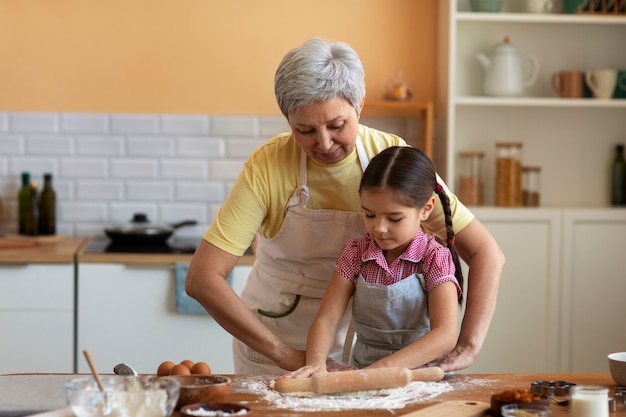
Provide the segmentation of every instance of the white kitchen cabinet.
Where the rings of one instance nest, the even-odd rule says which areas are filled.
[[[604,210],[568,210],[564,212],[562,308],[561,338],[563,347],[561,357],[561,370],[568,372],[608,372],[607,354],[626,350],[626,333],[624,329],[623,321],[626,316],[626,303],[624,299],[626,292],[626,209],[606,209]]]
[[[487,205],[494,204],[494,142],[514,141],[523,143],[522,164],[542,166],[542,205],[549,207],[605,207],[609,205],[609,169],[614,153],[614,144],[626,142],[626,100],[562,99],[553,91],[550,82],[552,73],[566,69],[584,70],[603,67],[626,69],[626,42],[618,41],[626,38],[626,15],[599,15],[533,14],[514,12],[517,1],[505,0],[503,13],[470,13],[467,0],[438,0],[438,66],[441,76],[438,82],[438,140],[436,147],[438,170],[454,191],[457,178],[458,152],[470,150],[485,151],[485,200]],[[476,56],[479,51],[489,56],[495,45],[501,42],[507,35],[523,55],[535,55],[540,64],[538,81],[521,97],[507,98],[485,97],[482,93],[484,71]]]
[[[0,352],[0,374],[37,372],[70,373],[74,372],[74,267],[72,263],[57,264],[35,263],[11,263],[7,261],[0,265]]]
[[[481,352],[474,364],[461,373],[500,373],[556,372],[558,367],[559,273],[561,222],[561,211],[553,209],[526,210],[522,217],[521,209],[501,210],[482,208],[474,210],[475,214],[496,238],[505,254],[507,260],[501,281],[496,312]],[[467,267],[464,272],[467,280]]]
[[[90,350],[99,372],[111,372],[116,364],[126,362],[140,373],[155,373],[159,364],[166,360],[177,362],[187,359],[209,363],[214,373],[234,373],[231,348],[232,337],[207,314],[181,314],[175,307],[175,264],[87,263],[79,261],[78,268],[77,309],[78,313],[77,341],[79,353],[86,349]],[[233,275],[234,287],[240,288],[251,266],[237,266]],[[81,353],[78,359],[78,372],[88,372],[89,368]]]

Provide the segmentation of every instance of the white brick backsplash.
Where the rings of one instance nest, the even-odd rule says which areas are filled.
[[[8,176],[9,166],[8,158],[2,157],[0,157],[0,177],[4,177]],[[2,196],[2,190],[0,187],[0,199]],[[0,224],[2,220],[3,219],[0,219]]]
[[[155,115],[133,115],[117,114],[111,116],[111,133],[128,134],[158,134],[159,118]]]
[[[107,160],[102,158],[63,158],[61,161],[61,176],[65,177],[82,178],[103,178],[108,175]]]
[[[243,167],[244,161],[243,159],[241,160],[215,160],[211,162],[210,169],[210,176],[211,180],[233,180],[237,178]]]
[[[177,223],[188,220],[194,220],[200,223],[206,223],[208,212],[206,205],[202,204],[196,204],[169,203],[165,203],[160,206],[161,212],[161,222],[170,223]],[[186,226],[180,229],[181,230],[188,228]],[[205,229],[199,233],[204,233]]]
[[[89,202],[61,202],[59,205],[59,214],[58,219],[62,222],[82,222],[86,221],[93,222],[102,222],[106,221],[106,205],[101,203]]]
[[[226,144],[226,158],[232,158],[247,159],[253,152],[255,150],[267,141],[266,139],[246,138],[230,138]]]
[[[214,181],[210,182],[187,182],[179,181],[176,186],[175,197],[175,201],[191,201],[214,202],[223,202],[225,198],[225,192],[224,194],[225,187],[223,183]]]
[[[163,160],[160,165],[161,167],[161,177],[171,179],[206,179],[208,176],[208,161],[204,160],[174,159],[176,160]]]
[[[7,132],[9,129],[9,121],[8,114],[4,113],[0,113],[0,132]]]
[[[258,117],[236,116],[213,116],[211,119],[212,122],[210,132],[213,136],[253,136],[258,134]]]
[[[132,156],[145,156],[156,157],[163,156],[161,157],[173,156],[175,147],[174,144],[174,139],[166,137],[150,136],[132,136],[127,139],[127,155]]]
[[[124,185],[123,181],[107,180],[78,180],[76,183],[76,198],[79,200],[100,200],[104,201],[115,200],[123,200],[124,196]]]
[[[44,172],[53,173],[59,215],[57,227],[59,233],[76,236],[103,235],[105,226],[128,223],[135,212],[145,212],[152,222],[163,224],[189,219],[197,220],[200,225],[181,229],[179,233],[201,236],[215,216],[232,187],[249,155],[274,135],[290,130],[283,115],[268,116],[183,115],[15,112],[0,112],[0,195],[5,201],[7,216],[4,231],[17,231],[17,191],[20,185],[22,171],[30,172],[33,180],[41,184]],[[394,131],[415,130],[421,125],[407,125],[403,119],[372,119],[372,126]]]
[[[225,147],[225,140],[220,138],[206,137],[182,137],[177,140],[177,156],[183,157],[202,158],[207,158],[211,159],[218,158],[222,158],[226,156]]]
[[[25,138],[21,135],[2,134],[0,137],[0,155],[20,155],[25,153]]]
[[[175,135],[207,135],[209,131],[209,116],[165,115],[161,117],[161,127],[160,131],[162,134]]]
[[[106,135],[88,135],[86,136],[79,136],[76,140],[76,154],[81,155],[116,156],[122,156],[124,153],[124,140],[122,136]]]
[[[158,181],[160,182],[138,181],[128,181],[126,185],[126,199],[132,201],[140,200],[151,201],[173,200],[173,184],[170,182]]]
[[[29,172],[33,178],[34,177],[42,176],[44,172],[49,172],[56,176],[58,171],[58,164],[56,158],[44,157],[16,157],[10,159],[10,175],[20,176],[22,172]]]
[[[63,133],[91,133],[95,134],[102,133],[107,133],[109,130],[109,117],[105,114],[89,114],[67,113],[65,114],[61,114],[60,119],[60,131]]]
[[[16,132],[41,133],[54,133],[58,132],[58,116],[54,113],[32,113],[27,112],[23,113],[10,113],[9,118],[9,127],[11,131]]]
[[[115,178],[158,178],[158,163],[156,160],[148,159],[139,159],[135,158],[133,159],[127,158],[129,159],[115,159],[110,161],[110,175]]]
[[[26,142],[26,152],[31,155],[68,155],[73,154],[73,139],[71,136],[63,135],[27,135],[25,142]]]
[[[259,118],[259,135],[262,136],[263,140],[266,140],[278,134],[278,133],[289,132],[290,128],[288,123],[285,117],[281,115],[282,116],[265,116]]]

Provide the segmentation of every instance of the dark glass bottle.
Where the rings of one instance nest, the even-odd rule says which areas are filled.
[[[52,186],[52,174],[46,173],[44,176],[44,185],[39,197],[39,212],[38,233],[41,235],[52,235],[56,234],[56,194]]]
[[[18,218],[19,226],[18,228],[19,234],[28,235],[36,235],[37,232],[36,227],[36,191],[32,186],[30,179],[30,174],[27,172],[22,172],[22,185],[18,193],[19,206],[18,210],[19,210]]]
[[[624,144],[620,144],[615,146],[615,158],[612,165],[611,201],[612,205],[626,205],[626,162],[624,156]]]

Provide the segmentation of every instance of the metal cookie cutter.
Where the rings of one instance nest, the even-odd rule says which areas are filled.
[[[616,408],[621,405],[622,409],[626,411],[626,387],[618,386],[615,387],[615,392],[614,396],[616,405]]]
[[[557,405],[567,405],[569,402],[569,388],[577,384],[564,381],[547,381],[539,380],[531,383],[531,393],[537,395],[553,400]],[[625,394],[626,396],[626,389]]]

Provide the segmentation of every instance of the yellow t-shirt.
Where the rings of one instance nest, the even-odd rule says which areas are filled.
[[[286,204],[298,185],[298,177],[300,154],[300,148],[290,133],[283,133],[274,137],[255,151],[246,162],[230,193],[204,237],[208,242],[233,255],[241,256],[250,245],[257,232],[267,238],[273,237],[278,231],[284,218]],[[324,209],[357,212],[361,211],[361,204],[358,192],[362,171],[356,149],[341,162],[331,165],[320,164],[308,157],[307,162],[307,184],[310,196],[308,208],[313,210]],[[370,159],[383,150],[391,146],[407,146],[406,142],[398,136],[359,125],[358,134]],[[450,196],[454,228],[457,233],[474,218],[473,214],[451,194],[439,177],[438,179]],[[436,205],[428,220],[422,223],[424,230],[445,240],[445,225],[442,207],[438,197],[435,197]]]

